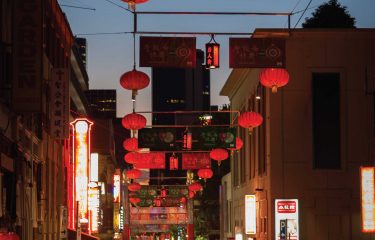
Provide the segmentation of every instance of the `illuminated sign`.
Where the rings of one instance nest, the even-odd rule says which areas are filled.
[[[288,239],[299,240],[299,226],[298,203],[298,199],[276,199],[275,202],[275,240],[286,240]]]
[[[114,199],[113,201],[117,203],[118,202],[120,202],[120,176],[119,174],[115,174],[113,177],[113,182],[114,180],[113,187],[113,199]]]
[[[89,216],[90,230],[93,234],[98,232],[99,222],[99,214],[100,208],[99,210],[100,204],[100,188],[96,183],[92,182],[89,184],[88,195],[88,204]]]
[[[374,183],[375,167],[362,167],[360,168],[361,174],[361,189],[362,223],[362,232],[375,232],[375,196]]]
[[[98,182],[98,160],[99,158],[98,153],[91,153],[90,164],[90,181],[94,182]]]
[[[86,119],[77,119],[70,124],[73,126],[73,134],[74,138],[73,145],[73,151],[75,171],[74,170],[75,178],[75,201],[79,201],[78,218],[83,222],[88,222],[88,215],[87,217],[88,210],[88,181],[89,167],[90,145],[90,129],[93,123]]]
[[[246,227],[245,225],[246,234],[256,234],[256,200],[255,195],[245,195],[245,219]]]
[[[219,57],[220,45],[217,43],[207,43],[206,46],[206,68],[211,69],[219,68]]]

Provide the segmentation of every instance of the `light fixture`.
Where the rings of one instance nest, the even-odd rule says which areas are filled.
[[[214,69],[219,68],[220,50],[220,44],[219,44],[215,41],[214,36],[215,35],[211,34],[211,38],[209,42],[207,43],[206,44],[206,68],[209,69]]]
[[[192,134],[187,127],[186,128],[183,135],[183,149],[186,150],[191,150],[192,146]]]

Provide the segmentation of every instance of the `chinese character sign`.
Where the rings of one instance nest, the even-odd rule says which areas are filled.
[[[298,199],[276,199],[275,202],[275,240],[299,240],[299,227],[298,204]]]
[[[365,232],[375,232],[375,194],[374,183],[375,167],[361,167],[361,196],[362,218],[362,231]]]
[[[64,68],[53,68],[52,71],[52,81],[50,86],[51,90],[51,103],[50,101],[51,107],[51,135],[55,138],[59,139],[68,138],[69,132],[69,123],[68,125],[69,117],[69,105],[70,101],[69,92],[69,73],[68,69]]]

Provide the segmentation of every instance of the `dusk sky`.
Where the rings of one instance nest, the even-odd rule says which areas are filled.
[[[62,6],[62,10],[66,13],[74,35],[87,38],[88,44],[88,71],[90,82],[90,89],[117,89],[117,116],[121,117],[130,112],[132,107],[130,91],[122,89],[119,83],[119,78],[123,73],[132,69],[133,63],[133,46],[131,34],[115,34],[81,35],[79,34],[129,32],[133,30],[133,14],[113,4],[113,2],[127,9],[127,4],[119,0],[59,0],[59,4],[91,8],[95,8],[95,11]],[[140,15],[138,21],[138,31],[205,32],[246,32],[251,33],[257,28],[287,28],[287,18],[271,16],[228,16],[206,15],[201,16],[193,15]],[[149,2],[137,5],[137,11],[204,11],[227,12],[301,12],[292,16],[291,26],[294,27],[310,0],[149,0]],[[218,36],[214,38],[221,46],[220,69],[211,70],[211,105],[220,105],[229,102],[227,98],[218,95],[229,74],[231,70],[228,65],[228,41],[230,36]],[[356,27],[361,28],[375,28],[375,16],[373,12],[375,8],[375,0],[340,0],[341,4],[347,7],[350,14],[356,18]],[[151,86],[140,91],[137,97],[136,111],[151,111]],[[314,0],[296,27],[300,28],[306,17],[310,17],[312,12],[321,4],[328,1]],[[210,36],[197,35],[197,49],[204,49],[204,44],[210,40]],[[147,73],[151,77],[150,68],[138,68],[139,49],[137,36],[136,44],[137,68]],[[183,36],[181,35],[165,35],[169,36]]]

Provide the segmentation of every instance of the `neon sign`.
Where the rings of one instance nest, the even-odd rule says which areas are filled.
[[[75,201],[79,201],[78,217],[81,222],[88,222],[88,190],[89,168],[90,144],[90,133],[91,127],[93,123],[86,119],[82,118],[83,119],[77,119],[70,124],[73,126],[73,134],[74,138],[73,145],[74,168],[75,184]]]
[[[374,183],[375,167],[362,167],[360,168],[361,174],[361,195],[362,217],[362,232],[375,232],[375,196]]]

